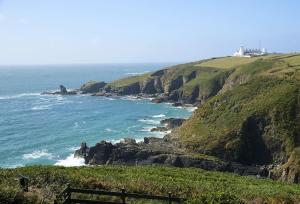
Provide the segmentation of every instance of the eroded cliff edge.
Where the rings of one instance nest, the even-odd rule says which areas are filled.
[[[148,145],[147,142],[126,144],[126,143],[111,145],[111,152],[117,151],[120,155],[130,149],[137,153],[146,148],[148,157],[139,161],[134,157],[128,163],[149,163],[148,158],[161,155],[160,159],[150,161],[158,161],[162,164],[173,164],[184,163],[181,158],[186,157],[192,158],[196,155],[205,155],[205,159],[213,157],[229,166],[234,163],[250,169],[254,167],[266,167],[268,173],[263,173],[275,179],[298,183],[300,170],[299,163],[299,126],[300,122],[299,111],[300,106],[299,102],[300,54],[276,54],[266,56],[249,58],[249,59],[229,57],[206,60],[169,67],[155,72],[122,79],[105,84],[95,92],[89,92],[94,96],[132,95],[154,97],[153,102],[172,102],[176,105],[190,104],[198,107],[193,116],[166,138],[157,140]],[[104,163],[113,163],[120,160],[116,153],[112,153]],[[170,149],[173,151],[163,152],[156,151],[152,144],[160,144],[165,149]],[[180,148],[166,148],[174,141],[179,143]],[[97,146],[102,147],[104,143]],[[223,168],[215,167],[219,170]]]

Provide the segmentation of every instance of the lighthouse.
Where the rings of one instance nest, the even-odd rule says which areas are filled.
[[[244,46],[240,46],[239,51],[238,52],[239,56],[244,56],[245,51]]]
[[[244,46],[240,46],[240,47],[233,55],[233,56],[244,57],[260,56],[268,54],[266,48],[260,49],[245,49]]]

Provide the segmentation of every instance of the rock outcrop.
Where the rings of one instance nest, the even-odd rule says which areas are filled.
[[[167,138],[158,138],[146,137],[143,142],[138,143],[132,139],[127,139],[122,142],[114,144],[104,141],[99,142],[94,147],[89,147],[84,143],[82,143],[81,148],[75,151],[75,156],[84,158],[86,164],[93,165],[125,164],[128,165],[163,165],[179,167],[193,167],[208,170],[212,170],[232,172],[242,175],[264,176],[269,174],[263,172],[261,167],[257,166],[244,166],[240,164],[232,162],[227,162],[212,158],[195,156],[187,154],[177,145]]]
[[[40,94],[45,95],[74,95],[78,93],[78,92],[77,90],[67,91],[66,87],[62,85],[59,86],[59,91],[53,92],[43,92]]]
[[[182,125],[185,120],[186,119],[176,118],[169,118],[167,119],[162,120],[159,122],[167,128],[167,129],[171,129],[176,128]]]
[[[103,82],[104,81],[99,82],[95,81],[90,81],[84,84],[80,87],[80,92],[81,90],[82,94],[92,93],[96,93],[100,91],[100,89],[104,88],[105,87],[107,83]]]
[[[116,92],[121,95],[135,95],[141,93],[141,87],[139,82],[138,82],[131,84],[123,87],[116,90],[111,90],[114,92]]]

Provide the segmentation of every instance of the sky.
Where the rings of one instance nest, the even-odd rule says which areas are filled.
[[[241,45],[251,48],[266,47],[268,51],[277,52],[292,52],[300,50],[300,28],[299,24],[300,14],[300,0],[253,0],[249,1],[231,0],[25,0],[0,0],[0,64],[73,64],[96,63],[141,63],[164,62],[188,62],[213,57],[231,55]]]

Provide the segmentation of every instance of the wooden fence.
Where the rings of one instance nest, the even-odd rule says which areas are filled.
[[[157,196],[141,194],[130,193],[126,193],[124,188],[119,192],[103,191],[99,190],[83,189],[75,188],[71,188],[69,184],[60,194],[56,196],[55,204],[61,203],[66,204],[80,203],[91,204],[126,204],[126,198],[140,199],[155,200],[164,201],[170,204],[175,203],[183,203],[184,199],[175,197],[172,197],[171,193],[168,193],[168,196],[164,197],[165,196]],[[112,202],[96,200],[80,199],[72,198],[72,193],[88,194],[93,195],[98,195],[115,196],[120,197],[120,202]]]

